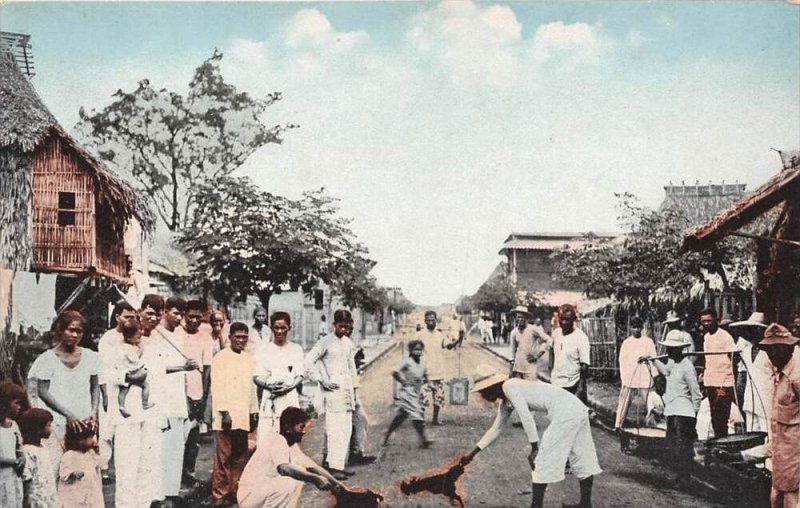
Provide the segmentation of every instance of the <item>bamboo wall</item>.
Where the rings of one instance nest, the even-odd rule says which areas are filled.
[[[33,268],[48,271],[84,273],[92,266],[102,274],[125,278],[127,274],[123,241],[111,232],[102,216],[103,210],[97,210],[100,218],[95,213],[96,207],[95,184],[85,162],[77,158],[73,150],[65,149],[59,138],[53,137],[35,149],[33,164],[33,235],[34,243]],[[59,192],[70,192],[75,194],[74,225],[58,225]]]

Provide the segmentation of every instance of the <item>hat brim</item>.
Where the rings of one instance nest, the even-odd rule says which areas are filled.
[[[675,323],[679,322],[683,319],[680,317],[675,317],[677,318],[672,318],[664,320],[663,322],[664,324]]]
[[[740,322],[735,322],[728,324],[729,328],[736,327],[755,327],[765,329],[767,328],[767,325],[763,323],[752,321],[738,321]]]
[[[769,337],[765,338],[758,343],[759,347],[762,346],[778,345],[781,344],[793,346],[800,343],[800,338],[792,336],[786,336],[782,337]]]
[[[665,347],[670,347],[683,348],[688,347],[691,345],[690,344],[682,342],[678,343],[679,342],[675,342],[663,341],[658,343],[661,345]]]
[[[474,393],[479,392],[499,383],[501,383],[507,380],[509,377],[501,374],[492,374],[491,376],[475,383],[475,384],[471,391]]]

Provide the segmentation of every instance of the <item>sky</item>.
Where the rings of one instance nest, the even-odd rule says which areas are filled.
[[[695,2],[444,2],[254,3],[67,3],[12,2],[0,4],[0,30],[31,34],[37,74],[32,83],[61,124],[71,131],[80,109],[103,108],[118,89],[134,90],[138,81],[147,77],[153,86],[185,93],[194,69],[218,48],[224,55],[220,68],[226,80],[258,97],[279,90],[284,99],[267,109],[265,124],[299,124],[280,145],[271,144],[257,151],[236,174],[250,177],[267,191],[292,197],[322,186],[341,200],[343,214],[353,219],[352,228],[378,263],[374,272],[380,284],[400,287],[415,304],[438,304],[475,291],[501,259],[497,252],[510,232],[618,231],[614,193],[632,192],[647,206],[658,207],[666,184],[743,181],[751,191],[780,169],[780,158],[769,148],[800,149],[800,7],[777,1]]]

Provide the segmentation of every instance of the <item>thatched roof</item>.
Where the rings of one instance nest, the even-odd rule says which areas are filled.
[[[19,69],[9,54],[0,52],[0,146],[14,145],[24,152],[31,152],[48,134],[50,128],[59,124],[47,108],[27,78]]]
[[[0,52],[0,148],[19,153],[33,153],[37,147],[52,136],[58,137],[84,162],[94,181],[98,197],[98,205],[110,214],[113,229],[121,235],[131,218],[137,218],[145,231],[151,231],[155,223],[154,216],[144,201],[137,196],[133,188],[114,174],[97,158],[83,147],[60,126],[28,80],[19,69],[14,61],[4,54]],[[30,167],[17,166],[16,170],[25,170],[30,171]]]
[[[696,228],[684,238],[683,250],[702,250],[723,238],[730,232],[738,229],[750,223],[788,198],[796,199],[800,194],[800,164],[796,164],[775,175],[751,194],[735,202],[731,206]]]

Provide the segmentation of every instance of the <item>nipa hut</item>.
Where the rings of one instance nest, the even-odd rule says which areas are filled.
[[[139,208],[139,201],[131,188],[116,177],[63,130],[41,100],[31,84],[10,58],[0,57],[0,218],[4,225],[0,238],[0,264],[9,269],[82,275],[97,274],[120,283],[127,282],[128,268],[124,251],[123,234],[132,217],[147,223]]]
[[[129,268],[122,237],[132,220],[137,220],[147,229],[153,222],[150,214],[131,188],[113,174],[96,158],[88,152],[59,125],[9,52],[0,51],[0,225],[0,269],[13,272],[0,278],[0,304],[0,371],[6,372],[16,343],[16,335],[10,329],[12,303],[10,298],[14,272],[50,273],[69,276],[73,280],[54,303],[55,307],[68,305],[82,289],[95,285],[127,285]]]
[[[781,153],[784,168],[751,194],[735,202],[729,207],[696,228],[684,238],[683,250],[701,250],[710,248],[716,242],[729,235],[754,239],[757,246],[756,310],[764,312],[768,320],[786,323],[792,313],[797,313],[800,303],[800,157],[797,152]],[[773,211],[778,210],[777,219],[766,234],[754,234],[741,230]]]

